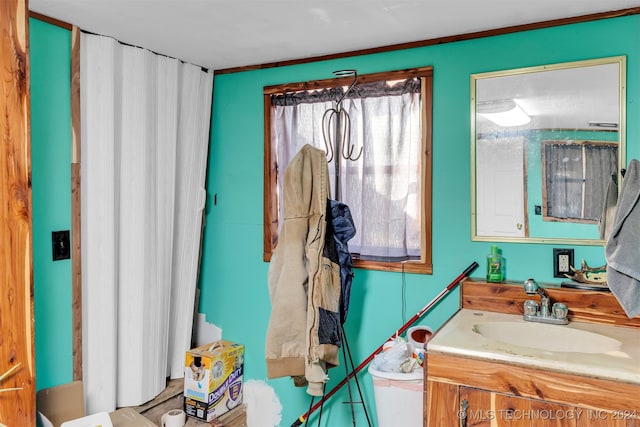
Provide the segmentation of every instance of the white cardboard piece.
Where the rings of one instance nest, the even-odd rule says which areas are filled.
[[[94,414],[73,420],[67,421],[61,424],[61,427],[113,427],[111,420],[108,413],[104,412],[99,412]]]

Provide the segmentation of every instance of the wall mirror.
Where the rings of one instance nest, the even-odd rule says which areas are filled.
[[[606,192],[616,190],[610,183],[619,181],[625,158],[625,109],[626,57],[621,56],[476,74],[471,76],[471,205],[472,241],[552,243],[598,245],[603,244],[599,224]]]

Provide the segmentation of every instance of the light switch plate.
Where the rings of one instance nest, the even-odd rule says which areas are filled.
[[[69,230],[65,230],[61,231],[52,231],[52,257],[53,261],[63,260],[66,259],[70,259],[70,243]]]
[[[553,259],[554,277],[561,278],[566,278],[565,274],[572,275],[571,267],[573,266],[574,258],[574,249],[558,248],[553,248]]]

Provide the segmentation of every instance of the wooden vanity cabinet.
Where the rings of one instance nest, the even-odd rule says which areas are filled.
[[[431,426],[503,427],[633,427],[640,426],[637,420],[623,412],[598,410],[593,408],[586,408],[521,397],[479,389],[437,382],[432,382],[429,386],[430,391],[438,395],[449,395],[452,399],[447,412],[442,412],[437,408],[429,408],[429,416],[424,425]],[[453,403],[457,404],[458,408],[453,408]],[[465,401],[467,406],[462,406]]]
[[[640,427],[640,385],[575,375],[563,372],[554,372],[489,360],[469,358],[455,355],[426,352],[424,368],[424,427],[456,427],[466,425],[461,422],[461,404],[465,399],[468,404],[466,426],[517,427],[523,426],[540,427]],[[551,300],[565,302],[569,307],[569,321],[577,321],[640,328],[640,316],[628,319],[618,302],[610,293],[562,288],[542,284]],[[529,298],[522,290],[522,282],[490,283],[480,279],[466,279],[461,285],[460,304],[462,308],[523,315],[523,302]]]
[[[437,396],[448,396],[451,400],[443,406],[429,407],[425,419],[425,426],[505,427],[640,427],[640,420],[632,418],[632,413],[621,411],[610,411],[574,406],[527,398],[480,389],[437,382],[430,382],[429,387],[430,392]]]

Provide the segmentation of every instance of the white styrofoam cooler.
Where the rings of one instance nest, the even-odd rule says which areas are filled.
[[[399,373],[379,371],[369,366],[368,370],[371,375],[373,382],[378,427],[423,427],[423,370],[419,368],[410,373]]]

